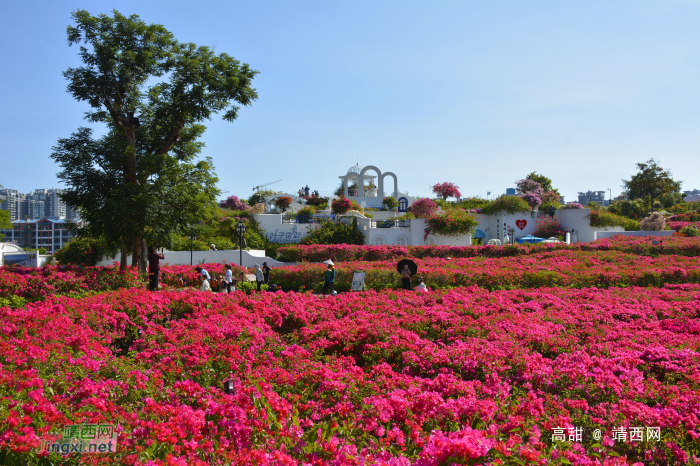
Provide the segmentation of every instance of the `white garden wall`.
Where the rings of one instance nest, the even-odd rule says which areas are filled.
[[[665,230],[661,231],[624,231],[620,232],[604,231],[596,231],[595,234],[596,239],[610,238],[616,235],[620,235],[634,237],[645,237],[649,236],[664,237],[669,237],[673,235],[674,231],[670,230]]]
[[[195,266],[201,263],[230,263],[239,264],[240,258],[240,254],[238,250],[224,250],[220,251],[192,251],[192,262],[190,251],[164,252],[165,259],[161,261],[161,264],[181,265],[188,265],[191,263]],[[243,266],[250,267],[257,263],[262,265],[263,262],[267,262],[271,266],[294,265],[291,263],[283,263],[265,256],[265,251],[259,250],[242,251]],[[97,263],[98,266],[112,266],[115,262],[119,263],[122,255],[118,253],[116,257],[105,259]],[[131,264],[131,257],[128,257],[128,264]]]

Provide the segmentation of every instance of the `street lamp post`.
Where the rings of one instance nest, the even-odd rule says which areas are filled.
[[[189,234],[188,238],[190,241],[191,262],[191,265],[193,265],[193,240],[197,238],[193,229],[191,229]]]
[[[239,221],[236,227],[236,231],[238,232],[239,238],[239,244],[240,264],[239,264],[242,268],[242,255],[243,235],[246,230],[246,228],[241,218]]]
[[[609,192],[609,204],[612,205],[612,201],[611,188],[608,188]]]

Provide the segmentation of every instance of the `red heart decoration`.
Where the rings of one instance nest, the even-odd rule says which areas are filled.
[[[515,223],[517,227],[521,230],[523,230],[526,226],[527,225],[527,221],[525,220],[517,220]]]

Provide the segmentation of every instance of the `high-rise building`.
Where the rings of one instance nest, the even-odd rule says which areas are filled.
[[[64,218],[68,220],[79,220],[80,216],[77,210],[68,206],[59,198],[63,190],[54,188],[48,189],[37,189],[29,193],[20,193],[16,190],[11,189],[7,189],[0,185],[0,209],[10,211],[10,215],[11,221],[24,220],[36,220],[49,217],[54,218]]]
[[[578,192],[578,203],[585,207],[588,203],[592,201],[596,203],[601,206],[609,206],[609,200],[605,199],[606,191],[589,191],[585,192]]]

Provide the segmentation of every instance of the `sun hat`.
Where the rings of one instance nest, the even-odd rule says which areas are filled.
[[[335,264],[331,261],[333,260],[327,259],[329,260],[323,261],[323,264],[329,265],[333,265]]]

